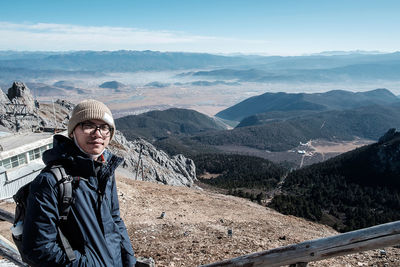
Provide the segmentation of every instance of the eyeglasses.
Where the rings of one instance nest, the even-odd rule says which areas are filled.
[[[93,134],[98,130],[103,137],[107,137],[110,136],[111,131],[114,129],[107,124],[104,124],[98,125],[91,123],[87,122],[84,122],[80,123],[82,130],[85,134]]]

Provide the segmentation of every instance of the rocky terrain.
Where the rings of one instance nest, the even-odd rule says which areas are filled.
[[[231,196],[222,195],[211,191],[184,187],[171,186],[148,182],[131,180],[118,175],[118,190],[121,208],[121,214],[127,226],[129,234],[137,256],[144,257],[152,257],[155,261],[157,267],[168,266],[196,266],[256,252],[275,248],[308,240],[335,235],[339,233],[328,227],[291,216],[286,216],[247,200]],[[386,248],[387,256],[380,257],[378,249],[311,263],[307,266],[400,266],[400,249],[394,248]],[[10,239],[9,223],[0,221],[0,234]],[[13,211],[13,204],[7,203],[0,203],[0,208]],[[228,237],[228,230],[232,230],[232,236]],[[165,216],[161,217],[163,211]]]
[[[127,177],[135,180],[150,181],[164,184],[180,186],[186,186],[191,187],[196,179],[195,165],[193,160],[187,158],[181,154],[171,157],[164,152],[165,151],[158,150],[150,143],[142,139],[137,139],[133,141],[127,141],[121,132],[117,131],[113,141],[111,143],[110,149],[116,154],[125,158],[124,163],[119,167],[119,171],[123,173]]]

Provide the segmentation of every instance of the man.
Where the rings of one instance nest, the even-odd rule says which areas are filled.
[[[43,160],[48,167],[60,163],[69,175],[81,178],[74,185],[74,200],[66,222],[61,225],[61,230],[68,240],[73,250],[76,260],[69,261],[58,234],[57,226],[60,222],[59,215],[59,190],[55,177],[45,168],[31,184],[24,226],[24,237],[23,241],[24,253],[30,261],[40,266],[134,266],[136,261],[131,243],[124,223],[120,217],[119,206],[114,172],[123,159],[112,154],[106,149],[115,132],[115,124],[110,110],[102,103],[95,100],[86,100],[79,103],[73,110],[68,125],[68,137],[61,135],[54,135],[53,148],[43,153]]]

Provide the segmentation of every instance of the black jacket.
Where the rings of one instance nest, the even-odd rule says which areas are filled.
[[[123,160],[106,150],[103,154],[105,159],[105,163],[95,162],[91,159],[86,157],[76,146],[72,140],[62,135],[55,135],[52,149],[46,151],[43,155],[43,160],[47,166],[55,163],[62,164],[68,174],[86,179],[81,179],[74,190],[75,201],[68,216],[68,221],[60,226],[63,232],[73,247],[76,258],[73,262],[69,262],[64,251],[60,245],[56,226],[59,222],[58,199],[59,193],[55,178],[51,173],[45,171],[38,175],[31,184],[27,210],[24,226],[24,252],[31,261],[37,262],[39,266],[130,266],[135,266],[135,259],[133,249],[124,223],[120,217],[119,206],[114,171]]]

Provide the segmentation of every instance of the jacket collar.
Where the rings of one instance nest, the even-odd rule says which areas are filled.
[[[53,148],[48,150],[44,152],[43,156],[43,160],[46,165],[53,164],[61,164],[68,170],[70,175],[75,176],[80,176],[85,177],[96,176],[95,164],[93,160],[80,151],[78,147],[74,144],[73,140],[63,135],[54,135],[53,140]],[[112,175],[117,167],[122,163],[123,160],[124,159],[114,155],[106,149],[103,153],[105,162],[103,164],[101,173],[101,177],[108,177]]]

